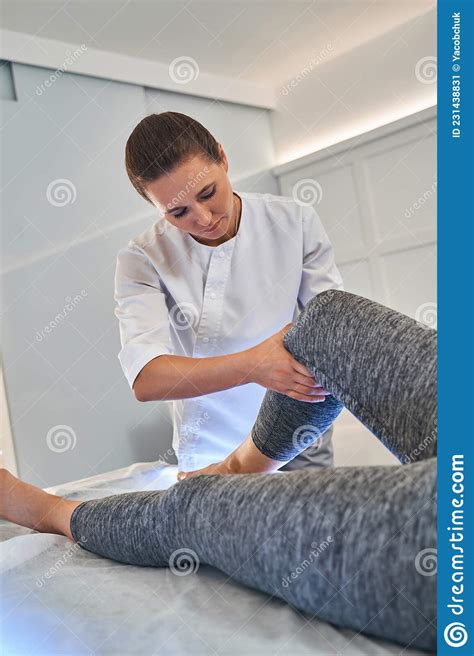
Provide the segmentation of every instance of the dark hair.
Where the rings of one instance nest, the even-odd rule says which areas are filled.
[[[200,155],[209,161],[215,163],[223,161],[218,149],[218,143],[212,135],[202,124],[185,114],[174,112],[164,112],[159,114],[152,114],[141,120],[131,133],[127,141],[125,151],[125,165],[128,176],[133,186],[144,199],[151,203],[144,189],[144,185],[171,171],[177,166],[196,155]]]

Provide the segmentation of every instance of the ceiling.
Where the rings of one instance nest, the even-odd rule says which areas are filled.
[[[396,27],[428,12],[435,5],[432,0],[307,0],[214,1],[110,0],[1,0],[2,29],[46,39],[74,44],[86,44],[88,48],[102,50],[168,65],[174,58],[185,56],[195,59],[201,71],[267,87],[276,87],[292,77],[309,60],[331,44],[326,59],[334,58]]]

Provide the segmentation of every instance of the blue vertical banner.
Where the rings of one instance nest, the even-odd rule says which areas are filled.
[[[474,133],[474,110],[473,87],[474,65],[474,0],[442,0],[438,2],[437,47],[438,119],[438,333],[439,337],[438,529],[438,654],[474,654],[474,383],[474,201],[474,173],[473,169]]]

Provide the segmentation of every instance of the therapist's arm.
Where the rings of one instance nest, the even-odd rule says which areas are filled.
[[[184,399],[203,395],[239,386],[250,382],[249,373],[251,369],[246,350],[233,354],[203,358],[196,358],[164,354],[153,359],[141,370],[134,382],[133,389],[136,399],[142,401]]]
[[[324,401],[326,392],[303,364],[297,361],[284,346],[283,339],[291,324],[287,324],[284,328],[259,344],[241,352],[205,358],[196,358],[164,354],[157,356],[144,366],[133,383],[133,391],[138,401],[169,400],[182,399],[200,396],[250,383],[256,383],[264,387],[289,396],[299,401],[312,402]]]

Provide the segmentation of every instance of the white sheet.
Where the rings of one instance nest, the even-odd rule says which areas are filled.
[[[201,567],[195,575],[177,576],[167,569],[127,566],[89,553],[59,535],[36,533],[7,522],[0,522],[0,549],[2,604],[2,633],[3,653],[10,655],[123,655],[134,654],[145,656],[153,654],[171,656],[194,654],[264,655],[269,654],[319,655],[342,654],[349,656],[402,654],[406,656],[420,656],[425,653],[367,637],[303,615],[277,599],[235,583],[213,568]],[[138,463],[126,468],[51,488],[46,491],[75,499],[91,499],[132,490],[165,489],[176,481],[176,468],[159,461],[154,463]]]

